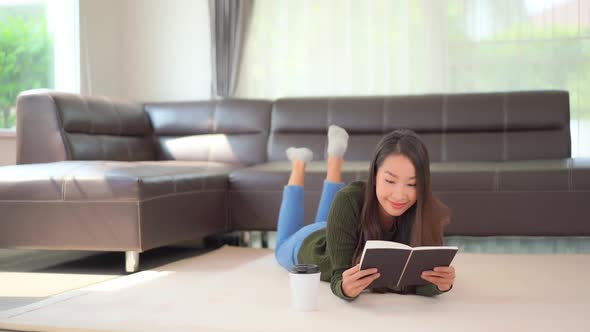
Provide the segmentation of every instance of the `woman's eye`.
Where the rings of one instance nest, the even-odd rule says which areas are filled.
[[[408,186],[412,187],[416,187],[416,184],[408,184]]]
[[[394,181],[386,180],[385,181],[390,184],[394,184],[395,182]]]

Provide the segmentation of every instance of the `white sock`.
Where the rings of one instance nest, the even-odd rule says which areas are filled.
[[[313,153],[310,149],[306,148],[299,148],[291,147],[286,150],[286,154],[288,158],[291,162],[298,160],[303,161],[305,164],[313,159]]]
[[[329,156],[338,157],[343,157],[346,151],[348,142],[349,134],[342,128],[334,125],[330,125],[328,132],[328,147],[327,151]]]

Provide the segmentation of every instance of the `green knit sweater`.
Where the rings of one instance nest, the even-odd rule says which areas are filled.
[[[298,253],[298,263],[307,263],[318,264],[320,268],[322,281],[330,281],[332,292],[337,296],[346,300],[354,299],[343,294],[342,287],[342,273],[352,267],[352,258],[359,238],[358,225],[364,200],[365,183],[360,181],[349,184],[337,193],[331,207],[327,222],[327,228],[319,230],[311,234],[304,240]],[[416,294],[426,296],[434,296],[442,293],[434,284],[416,287]],[[393,236],[394,231],[385,236],[389,238]],[[390,289],[397,293],[400,289]]]

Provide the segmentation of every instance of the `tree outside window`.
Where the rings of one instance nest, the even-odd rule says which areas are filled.
[[[0,128],[14,128],[16,123],[15,112],[16,98],[20,92],[28,89],[43,88],[52,88],[54,80],[53,73],[53,40],[48,32],[45,3],[41,1],[0,1]]]

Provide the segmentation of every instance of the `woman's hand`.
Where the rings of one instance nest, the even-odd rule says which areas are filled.
[[[431,271],[424,271],[421,276],[423,279],[435,284],[440,291],[448,291],[452,286],[454,282],[455,278],[455,271],[454,267],[450,266],[446,267],[442,266],[440,267],[436,267]]]
[[[360,264],[358,264],[343,272],[342,290],[344,294],[349,297],[355,297],[359,295],[369,284],[375,280],[380,277],[377,269],[373,268],[364,270],[360,270]]]

